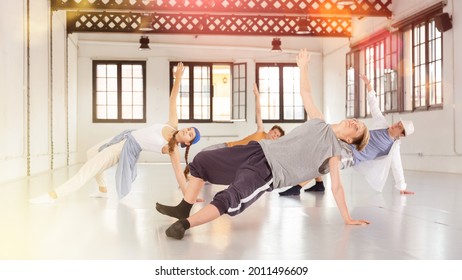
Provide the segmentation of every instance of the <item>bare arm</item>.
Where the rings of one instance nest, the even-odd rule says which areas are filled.
[[[169,100],[169,117],[168,124],[175,128],[176,129],[178,128],[178,124],[177,105],[177,98],[179,91],[181,80],[184,70],[183,64],[181,63],[182,62],[178,63],[177,68],[175,74],[175,79],[174,84],[172,88]]]
[[[342,183],[341,183],[339,171],[339,163],[340,159],[337,157],[333,157],[329,159],[329,163],[330,175],[332,183],[332,192],[336,201],[336,203],[340,211],[342,217],[347,225],[358,225],[369,224],[370,222],[366,220],[353,220],[350,216],[345,199],[345,195]]]
[[[187,184],[181,165],[180,159],[180,155],[179,151],[177,147],[176,146],[173,152],[169,154],[171,162],[174,172],[176,178],[180,188],[184,196],[186,190]]]
[[[257,132],[263,132],[264,130],[263,122],[262,120],[261,113],[260,96],[258,88],[255,82],[254,84],[253,90],[255,97],[255,108],[256,116],[257,128]]]
[[[302,49],[297,56],[297,64],[300,70],[300,92],[304,105],[306,111],[310,119],[324,119],[324,117],[320,110],[315,105],[312,97],[312,93],[311,84],[308,75],[308,68],[310,60],[310,56],[306,49]]]

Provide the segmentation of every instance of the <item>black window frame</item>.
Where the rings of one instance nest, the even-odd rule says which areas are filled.
[[[237,120],[241,121],[246,119],[247,103],[246,101],[247,97],[247,64],[244,62],[240,63],[224,62],[212,62],[184,61],[182,62],[185,67],[189,67],[189,77],[181,77],[189,80],[188,92],[189,96],[188,113],[189,119],[182,119],[179,113],[179,123],[222,123],[228,121],[214,120],[213,117],[213,98],[214,96],[213,65],[229,65],[231,72],[231,77],[232,83],[230,95],[230,103],[231,107],[230,116],[230,122],[237,121]],[[192,70],[195,66],[208,67],[210,79],[209,85],[210,91],[210,96],[209,94],[210,101],[209,112],[210,118],[204,119],[198,119],[194,118],[194,84],[195,80],[194,73]],[[173,87],[174,78],[174,74],[173,70],[177,65],[179,61],[170,61],[169,69],[170,73],[169,80],[170,78],[170,92]],[[243,77],[241,75],[241,71],[237,71],[239,76],[236,76],[234,66],[242,67],[244,64]],[[243,107],[244,111],[238,112],[238,118],[234,118],[234,110],[236,106],[240,108]],[[237,95],[237,99],[238,105],[235,104],[235,95]],[[237,89],[235,83],[238,83],[239,87]],[[180,88],[180,95],[181,93],[181,86]]]
[[[413,23],[411,28],[412,48],[412,66],[413,70],[412,93],[413,97],[412,104],[412,111],[418,111],[436,109],[442,109],[444,100],[443,90],[442,86],[443,68],[443,32],[439,32],[436,28],[434,20],[435,15],[440,12],[435,12],[435,13],[427,15],[423,18]],[[441,67],[440,71],[441,73],[441,79],[439,83],[441,95],[441,102],[433,104],[431,103],[430,96],[431,87],[436,85],[430,82],[431,78],[430,69],[433,63],[437,62],[439,60]],[[423,87],[425,88],[424,100],[424,104],[419,102],[420,106],[416,106],[416,102],[419,98],[417,95],[417,72],[420,67],[425,68],[425,83]],[[441,56],[439,59],[431,60],[430,49],[430,44],[436,40],[434,39],[439,39],[441,52]],[[423,45],[425,53],[424,57],[425,57],[424,63],[420,63],[416,61],[416,48]],[[425,30],[424,33],[425,37],[423,42],[415,42],[416,33],[416,28],[424,26]],[[433,29],[433,30],[439,33],[441,37],[435,38],[430,38],[431,24]]]
[[[394,76],[393,78],[394,86],[391,90],[386,88],[387,82],[387,73],[381,78],[374,74],[371,80],[372,84],[378,95],[380,109],[384,113],[399,113],[419,111],[425,111],[435,109],[442,109],[444,104],[444,94],[442,84],[443,68],[443,33],[438,31],[434,22],[435,17],[442,12],[442,3],[439,3],[420,12],[393,25],[396,31],[390,32],[388,29],[377,33],[353,45],[350,50],[346,55],[346,98],[345,113],[346,117],[363,118],[370,117],[366,101],[367,91],[359,77],[359,73],[366,73],[366,48],[374,45],[381,41],[385,42],[385,60],[384,64],[391,63],[391,69],[396,69],[397,73],[391,72]],[[424,62],[420,65],[424,65],[425,73],[425,104],[422,106],[416,106],[416,88],[415,33],[415,27],[421,25],[425,26],[425,38],[423,44],[425,51]],[[390,98],[394,103],[392,108],[387,110],[384,105],[385,95],[396,92],[397,101]],[[436,50],[434,56],[429,55],[430,44],[433,42],[440,42],[441,56],[437,59]],[[438,82],[437,70],[433,71],[433,84],[429,84],[430,78],[430,66],[434,64],[440,65],[440,74],[441,78]],[[430,104],[430,86],[434,87],[434,98],[437,98],[436,92],[439,90],[441,99],[437,99],[440,103]],[[430,41],[436,38],[429,38],[429,29],[430,27],[439,32],[439,41]],[[348,76],[348,69],[354,66],[354,86],[352,86]],[[406,100],[406,91],[410,86],[412,89],[410,100]],[[405,35],[410,37],[410,46],[404,44],[405,39]],[[412,77],[406,77],[406,73],[412,66]],[[355,92],[352,98],[350,91],[353,87]],[[408,59],[407,67],[403,59]],[[388,43],[395,43],[395,46],[389,46]],[[354,104],[353,110],[348,107]],[[404,57],[407,52],[409,57]],[[430,61],[429,58],[436,58]],[[354,114],[349,113],[354,110]],[[433,50],[438,49],[434,46]],[[410,35],[406,33],[411,31]],[[435,84],[439,85],[438,89]]]
[[[92,101],[92,119],[93,123],[146,123],[147,119],[146,114],[146,104],[147,100],[146,93],[146,61],[115,60],[92,60],[92,76],[93,80]],[[122,119],[122,106],[124,106],[122,102],[122,65],[142,65],[143,85],[143,119]],[[117,119],[101,119],[97,118],[97,66],[103,64],[109,65],[113,64],[117,65]]]
[[[284,107],[285,109],[284,100],[284,95],[283,97],[284,90],[284,67],[293,67],[298,69],[297,63],[256,63],[256,75],[255,73],[258,88],[260,89],[260,78],[259,69],[262,67],[278,67],[279,73],[279,119],[266,119],[262,118],[263,123],[302,123],[307,121],[307,116],[306,111],[302,102],[301,106],[303,110],[304,119],[284,119]],[[262,110],[264,109],[262,105]],[[262,90],[259,91],[262,92]]]

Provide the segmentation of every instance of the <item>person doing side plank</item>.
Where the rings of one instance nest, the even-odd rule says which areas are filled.
[[[363,151],[356,150],[354,146],[346,147],[352,150],[353,156],[353,165],[354,169],[364,176],[371,187],[375,190],[381,192],[387,179],[390,168],[395,180],[395,188],[403,195],[414,194],[413,191],[406,190],[407,186],[405,181],[400,152],[401,139],[414,133],[414,126],[412,121],[408,120],[401,120],[389,126],[386,119],[380,110],[376,94],[372,87],[368,78],[364,74],[360,76],[367,88],[367,101],[371,112],[373,123],[372,125],[374,129],[370,131],[370,141]],[[299,184],[280,193],[280,196],[299,195],[303,184]],[[316,178],[316,185],[305,190],[306,192],[319,191],[323,192],[324,188],[321,177]]]
[[[242,212],[261,196],[265,192],[278,188],[292,185],[330,172],[332,180],[332,191],[345,224],[352,225],[370,224],[368,220],[351,219],[345,199],[345,195],[340,178],[339,169],[341,150],[340,140],[357,145],[358,150],[362,150],[367,144],[369,137],[368,129],[363,123],[353,119],[344,120],[339,123],[330,125],[325,122],[322,114],[313,102],[310,82],[308,78],[308,65],[311,57],[305,48],[297,55],[297,64],[300,69],[300,91],[305,109],[310,120],[297,127],[285,136],[275,140],[262,140],[258,142],[252,142],[247,145],[202,152],[198,153],[191,164],[191,177],[183,200],[176,206],[166,206],[158,203],[155,208],[162,213],[179,219],[166,230],[166,235],[178,239],[182,239],[187,229],[212,221],[224,214],[233,216]],[[210,203],[193,215],[189,216],[190,210],[206,180],[213,184],[229,184],[228,188],[217,193]]]
[[[151,151],[169,155],[170,159],[176,178],[183,193],[186,191],[186,177],[189,173],[188,158],[189,150],[191,145],[197,143],[200,139],[200,133],[197,128],[191,127],[178,130],[178,120],[176,104],[180,84],[184,69],[183,64],[179,63],[176,68],[174,85],[173,85],[169,99],[169,121],[165,124],[155,124],[148,127],[135,130],[127,130],[121,133],[110,140],[106,140],[90,149],[87,155],[88,159],[76,174],[63,184],[50,192],[30,200],[31,203],[47,203],[56,201],[57,199],[68,195],[77,190],[87,183],[91,178],[95,178],[99,187],[99,192],[94,196],[101,197],[105,197],[107,192],[107,186],[104,177],[104,171],[118,163],[116,174],[116,187],[119,199],[124,197],[131,191],[131,183],[136,179],[136,163],[142,150]],[[186,148],[185,154],[186,166],[184,173],[181,167],[180,155],[178,144]]]

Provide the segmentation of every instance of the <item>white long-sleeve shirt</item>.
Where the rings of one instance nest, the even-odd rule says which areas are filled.
[[[395,187],[399,190],[405,190],[407,186],[405,182],[400,152],[401,139],[397,139],[393,144],[388,155],[379,157],[374,160],[364,161],[354,166],[354,169],[363,175],[372,188],[380,192],[382,191],[390,170],[391,168],[395,181]],[[389,127],[389,126],[378,105],[375,91],[373,90],[368,92],[367,97],[367,101],[371,110],[371,113],[373,121],[373,125],[372,129],[381,129]]]

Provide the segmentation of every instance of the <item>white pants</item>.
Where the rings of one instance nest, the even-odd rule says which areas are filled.
[[[110,146],[98,153],[98,148],[112,139],[108,139],[96,145],[87,151],[87,161],[76,174],[63,184],[56,188],[55,191],[58,197],[62,197],[70,194],[83,186],[92,178],[96,179],[98,186],[102,187],[106,187],[106,183],[104,171],[118,163],[123,146],[126,140],[124,140],[116,144]]]

